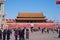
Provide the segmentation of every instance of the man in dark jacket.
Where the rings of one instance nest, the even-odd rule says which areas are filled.
[[[10,29],[8,29],[7,32],[7,40],[10,40],[10,34],[12,33]]]
[[[59,33],[58,37],[60,38],[60,27],[58,31],[59,31]]]
[[[6,38],[6,35],[7,31],[8,30],[4,29],[3,34],[3,40],[7,39]]]
[[[23,39],[22,38],[21,35],[22,37],[22,30],[20,28],[18,31],[19,36],[19,40]]]
[[[2,30],[0,28],[0,40],[2,40]]]
[[[25,29],[23,29],[22,32],[22,40],[25,40],[24,36],[25,32]]]

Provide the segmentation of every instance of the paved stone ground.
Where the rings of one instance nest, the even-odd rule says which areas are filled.
[[[36,31],[38,32],[33,32],[31,33],[30,31],[29,38],[29,40],[60,40],[60,38],[58,38],[58,34],[56,33],[50,32],[49,34],[47,33],[43,33],[42,35],[41,31]],[[10,40],[14,40],[14,37],[12,33],[11,38]],[[27,40],[28,40],[28,39],[24,39]]]
[[[36,33],[31,33],[30,36],[30,40],[60,40],[60,38],[58,38],[58,34],[56,33],[49,32],[51,33],[47,34],[49,33],[43,33],[43,34],[40,32],[34,32]]]

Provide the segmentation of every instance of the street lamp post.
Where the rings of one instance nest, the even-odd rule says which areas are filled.
[[[7,0],[0,0],[0,5],[1,11],[1,15],[3,27],[5,30],[6,26],[6,22],[4,10],[4,2]]]

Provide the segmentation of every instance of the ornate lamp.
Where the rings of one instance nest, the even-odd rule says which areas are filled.
[[[1,8],[1,4],[2,4],[7,1],[5,0],[0,0],[0,6]]]

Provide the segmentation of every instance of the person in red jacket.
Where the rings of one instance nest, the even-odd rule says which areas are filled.
[[[29,39],[29,29],[26,29],[26,39]]]
[[[16,40],[17,40],[18,36],[18,30],[16,29],[14,33],[15,39]]]

